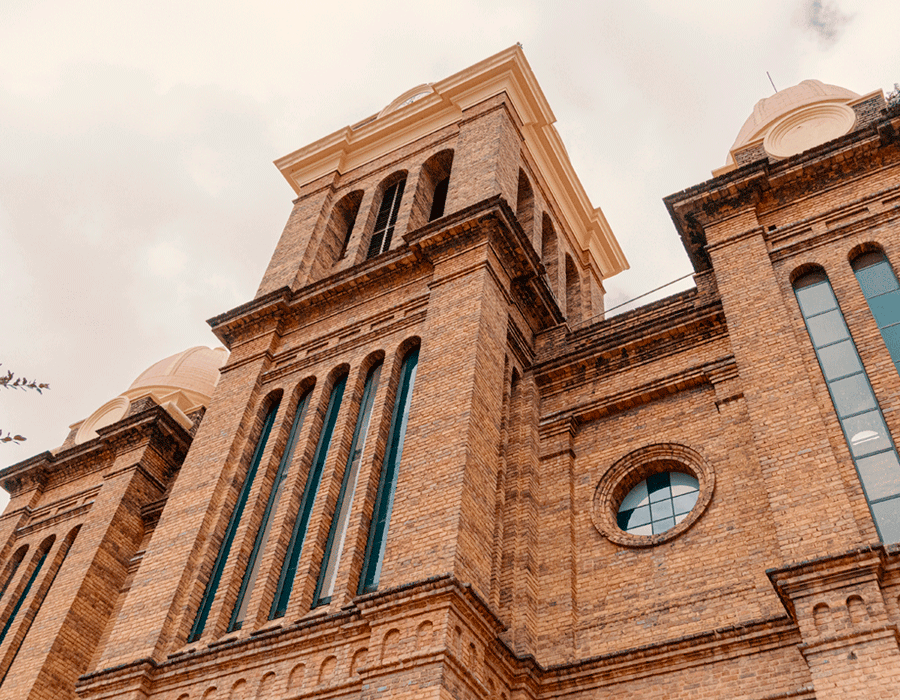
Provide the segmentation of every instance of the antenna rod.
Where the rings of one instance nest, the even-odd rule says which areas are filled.
[[[769,75],[769,71],[766,71],[767,76],[769,79],[774,91],[777,93],[778,91],[776,87],[775,86],[770,74]]]

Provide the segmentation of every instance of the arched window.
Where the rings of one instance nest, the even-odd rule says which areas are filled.
[[[415,229],[444,215],[454,152],[450,150],[444,150],[433,155],[423,164],[418,180],[417,189],[410,218],[410,229]]]
[[[338,565],[343,551],[350,513],[357,484],[376,392],[378,387],[382,364],[379,360],[369,371],[367,375],[347,462],[345,468],[340,491],[331,524],[314,597],[313,607],[326,604],[330,601],[333,594]]]
[[[532,187],[528,178],[524,171],[520,168],[519,172],[517,193],[516,212],[519,222],[530,239],[532,238],[532,226],[534,215],[534,196]]]
[[[284,557],[274,599],[270,611],[269,620],[285,616],[292,590],[298,564],[313,507],[320,485],[324,467],[331,444],[335,426],[345,390],[347,375],[345,374],[335,381],[331,391],[322,428],[308,475],[299,510],[297,514],[289,544]]]
[[[872,313],[880,330],[886,346],[896,367],[900,372],[900,284],[883,251],[863,253],[852,261],[852,267]]]
[[[377,590],[383,562],[388,531],[398,476],[398,469],[402,454],[419,355],[418,345],[405,354],[401,368],[400,378],[395,397],[390,429],[381,470],[379,485],[370,528],[358,591],[359,594]]]
[[[15,552],[7,566],[6,574],[2,588],[0,591],[0,600],[1,602],[8,588],[10,583],[14,578],[17,571],[28,549],[28,545],[24,545]]]
[[[832,288],[823,270],[816,270],[799,277],[793,285],[800,309],[830,394],[881,540],[886,543],[900,542],[900,464],[896,449]]]
[[[262,520],[254,540],[254,545],[244,573],[229,625],[229,631],[241,629],[246,615],[247,609],[258,575],[263,553],[268,542],[273,517],[284,489],[284,485],[307,410],[312,390],[308,388],[298,402],[291,427],[271,489]]]
[[[53,584],[80,529],[80,525],[71,530],[61,544],[52,561],[49,555],[56,537],[52,536],[45,541],[38,550],[38,561],[31,574],[0,634],[0,645],[4,641],[18,615],[22,611],[22,626],[14,636],[11,659],[7,651],[8,662],[0,678],[0,686],[4,682],[7,674],[19,652],[32,623],[39,613],[42,605]],[[43,582],[37,583],[42,569],[46,570],[47,566],[51,566]],[[34,593],[29,604],[25,605],[32,588]]]
[[[16,619],[28,596],[40,574],[46,562],[56,537],[51,536],[41,544],[34,558],[35,563],[32,565],[30,573],[24,587],[18,595],[10,613],[0,633],[0,644],[1,646]]]
[[[570,325],[577,324],[582,320],[581,305],[582,300],[581,295],[581,284],[579,274],[576,266],[571,256],[567,254],[565,266],[566,280],[566,308],[567,320]]]
[[[189,642],[197,641],[202,634],[225,567],[236,532],[251,490],[273,425],[280,401],[274,399],[268,409],[245,479],[229,521],[208,581],[188,639]]]
[[[336,261],[344,257],[350,239],[363,197],[363,190],[357,190],[343,197],[335,206],[331,215],[324,243],[332,260]]]
[[[406,180],[405,176],[386,187],[383,193],[378,212],[367,255],[367,259],[372,258],[390,249],[390,247],[404,191]]]
[[[541,257],[551,289],[556,295],[558,282],[558,249],[557,236],[549,215],[545,213],[542,219],[542,236]]]

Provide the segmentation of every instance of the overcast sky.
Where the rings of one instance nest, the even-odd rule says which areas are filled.
[[[724,2],[658,1],[516,2],[331,2],[257,3],[209,2],[55,2],[0,0],[0,367],[52,385],[43,395],[10,391],[0,392],[0,430],[28,436],[22,445],[0,444],[0,468],[61,444],[70,426],[122,391],[151,363],[194,345],[217,343],[204,320],[251,300],[291,208],[293,193],[271,161],[371,114],[414,85],[440,80],[519,41],[556,115],[559,130],[592,203],[603,209],[632,267],[606,283],[610,307],[691,271],[661,198],[705,179],[724,162],[729,148],[756,101],[773,93],[766,70],[780,90],[812,77],[864,93],[900,82],[900,3],[895,0]]]

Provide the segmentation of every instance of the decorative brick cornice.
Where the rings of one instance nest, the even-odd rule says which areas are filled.
[[[507,202],[500,195],[489,198],[427,224],[404,235],[404,245],[294,291],[287,287],[280,288],[208,320],[213,332],[228,348],[254,337],[280,330],[290,319],[308,314],[311,309],[339,303],[343,300],[356,298],[390,279],[394,285],[400,271],[424,267],[421,274],[430,274],[435,259],[451,246],[456,246],[467,237],[488,235],[491,245],[503,261],[504,269],[509,271],[522,309],[537,317],[542,327],[554,326],[563,321],[563,315],[544,277],[544,269],[539,257]],[[225,373],[236,366],[236,361],[227,365],[220,370]]]
[[[99,429],[97,437],[54,454],[46,452],[0,471],[0,485],[14,495],[35,486],[46,487],[51,481],[55,484],[66,482],[91,472],[106,469],[116,453],[138,448],[142,445],[152,445],[175,466],[180,465],[192,440],[191,434],[183,427],[161,406],[155,405],[138,413],[130,415],[111,425]]]
[[[755,207],[765,199],[775,197],[795,201],[813,192],[820,193],[832,186],[845,186],[849,177],[881,166],[884,159],[896,164],[900,151],[896,146],[900,140],[900,118],[895,110],[887,110],[879,120],[863,128],[781,161],[759,160],[690,188],[666,197],[664,201],[694,267],[698,271],[710,268],[705,229],[710,222],[723,220],[741,208]]]

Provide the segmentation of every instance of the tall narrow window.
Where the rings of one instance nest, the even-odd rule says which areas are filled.
[[[369,247],[367,258],[371,258],[389,250],[406,182],[404,178],[389,186],[384,192]]]
[[[30,575],[24,588],[18,597],[0,633],[0,644],[1,646],[18,615],[18,614],[29,594],[43,567],[52,547],[53,541],[52,538],[44,547]]]
[[[35,592],[35,598],[32,603],[30,615],[26,615],[23,623],[24,629],[18,635],[19,640],[9,663],[0,678],[0,686],[4,682],[7,674],[19,652],[32,623],[37,616],[46,597],[50,591],[81,526],[78,526],[72,530],[62,543],[57,558],[58,562],[49,574],[49,580]],[[0,645],[11,625],[16,613],[28,594],[29,590],[35,582],[52,546],[52,541],[46,548],[26,587],[21,596],[14,611],[0,636]]]
[[[18,549],[11,559],[7,567],[8,573],[3,584],[2,589],[0,589],[0,601],[1,601],[9,585],[13,580],[23,559],[29,547],[26,545]]]
[[[285,481],[293,456],[298,438],[308,406],[312,390],[310,389],[303,396],[298,403],[287,441],[271,489],[262,521],[258,530],[234,608],[229,626],[229,631],[241,629],[246,613],[248,604],[256,582],[263,553],[269,538],[272,521],[282,494]]]
[[[223,571],[225,567],[241,516],[246,505],[277,411],[280,401],[274,401],[267,414],[245,479],[236,504],[229,521],[216,559],[191,631],[188,641],[193,642],[200,638],[203,632]]]
[[[802,276],[793,285],[803,317],[868,502],[881,540],[886,543],[900,542],[900,462],[892,439],[828,279],[822,271],[815,271]]]
[[[870,252],[855,258],[852,264],[854,271],[897,370],[900,372],[900,284],[885,255],[880,252]]]
[[[382,366],[380,362],[369,370],[365,383],[363,395],[339,495],[331,525],[314,597],[314,607],[329,603],[333,594],[338,564],[343,550],[351,508],[356,488],[376,391]]]
[[[402,366],[400,380],[395,399],[388,442],[385,453],[376,500],[373,513],[358,592],[362,594],[376,590],[379,582],[398,477],[398,470],[404,443],[411,400],[418,362],[419,348],[416,347],[405,356]]]
[[[269,619],[275,619],[285,615],[292,590],[294,579],[312,511],[320,484],[325,462],[328,454],[347,379],[346,375],[336,381],[332,389],[325,418],[305,487],[300,506],[283,563],[275,595],[270,612]]]

